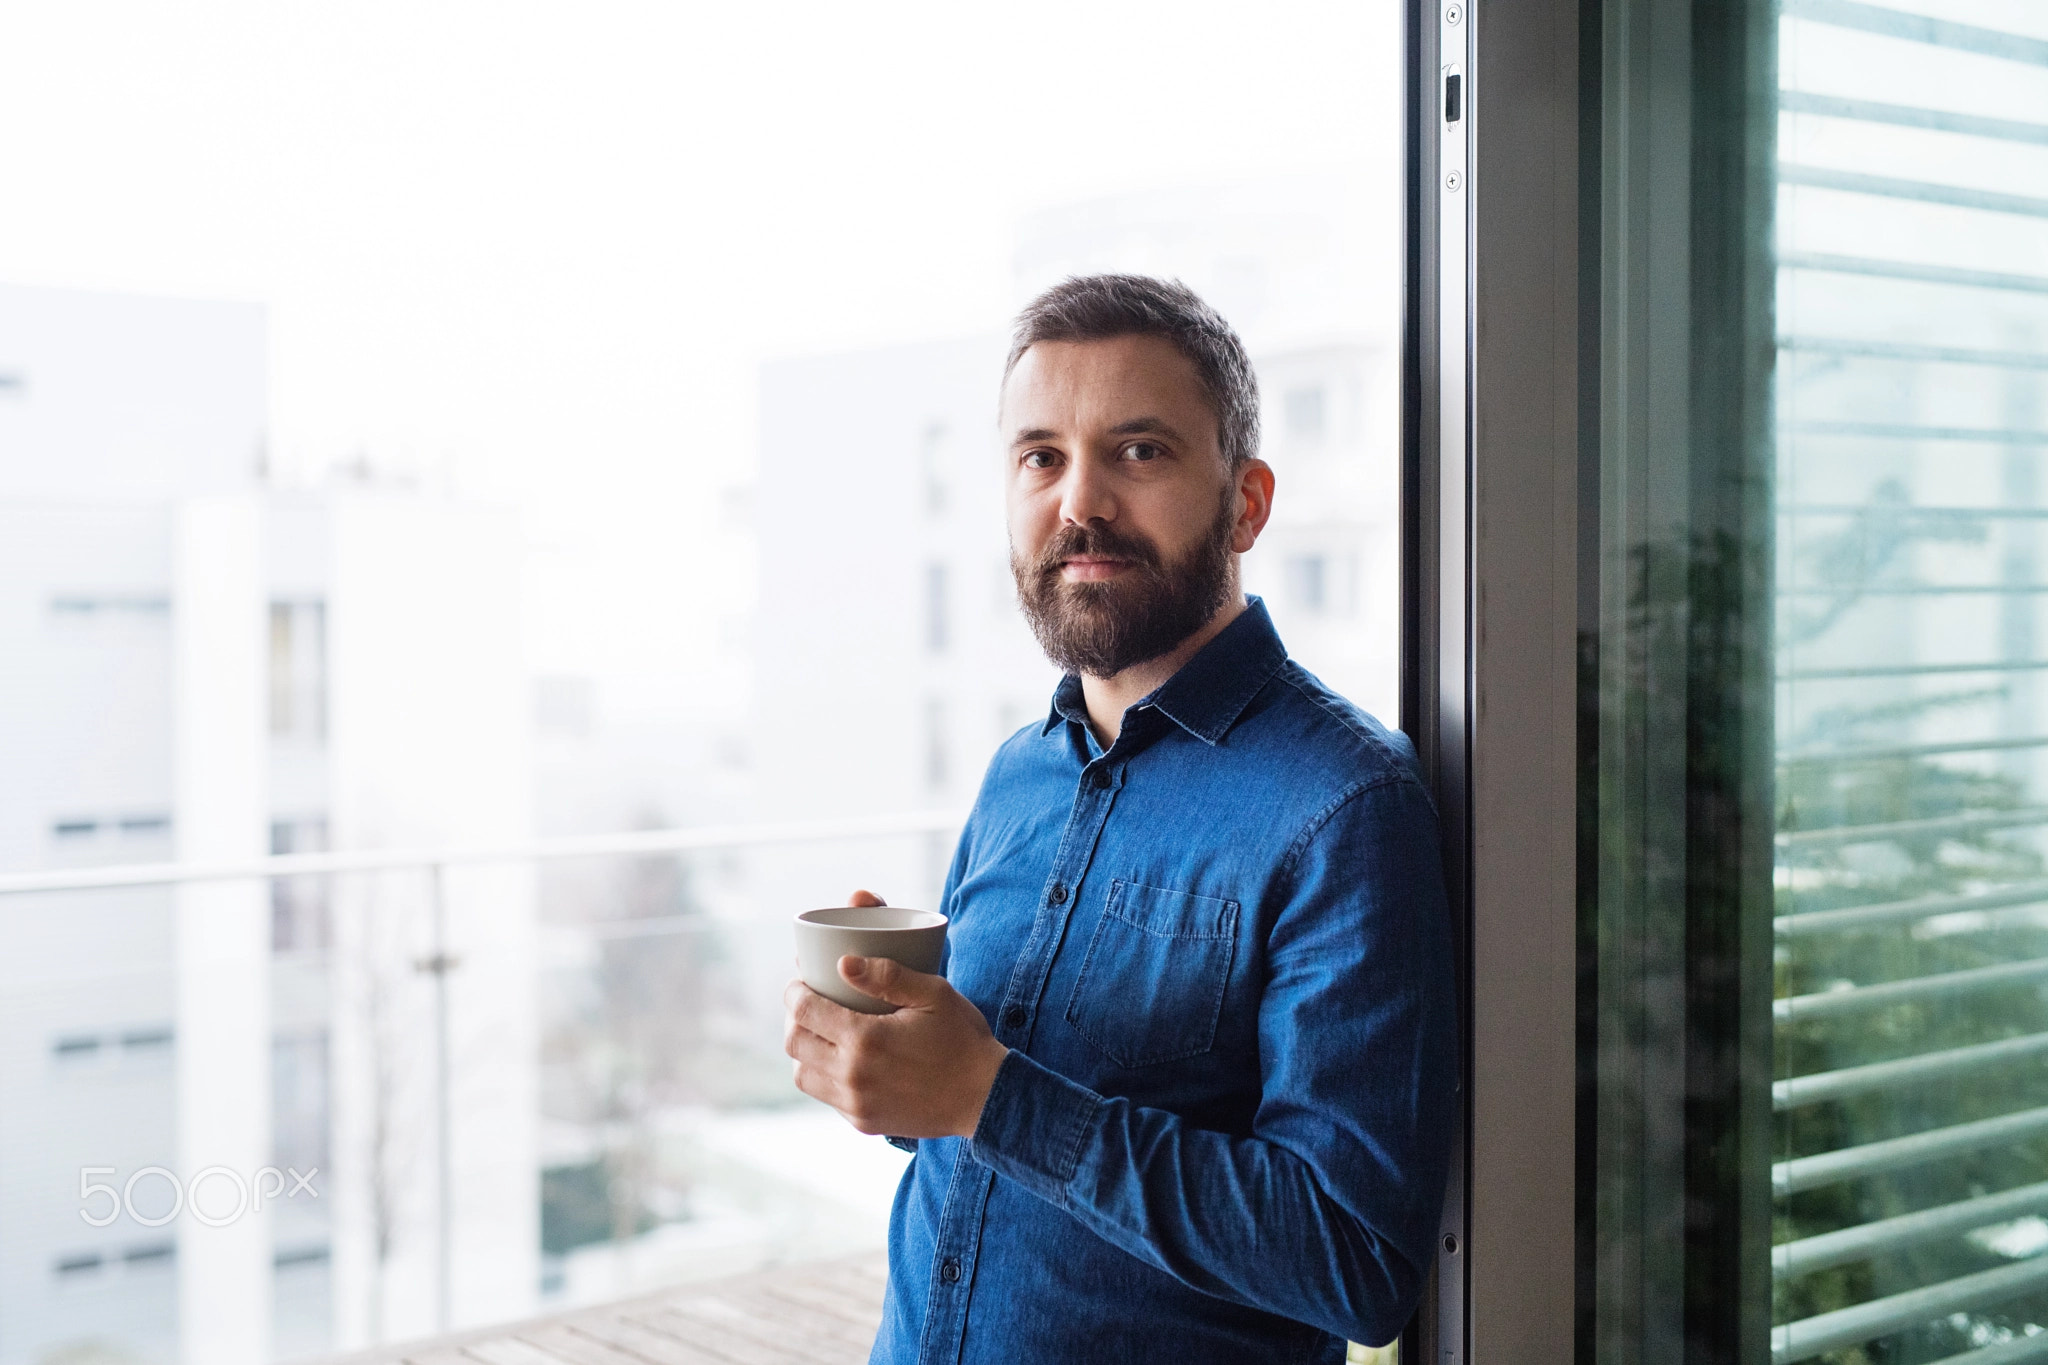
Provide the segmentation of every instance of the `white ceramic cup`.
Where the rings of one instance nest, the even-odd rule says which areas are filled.
[[[810,987],[847,1008],[870,1014],[891,1014],[897,1007],[854,989],[839,975],[837,964],[842,955],[888,958],[916,971],[930,974],[939,972],[948,920],[942,913],[892,906],[842,906],[804,911],[795,917],[796,947],[801,979]]]

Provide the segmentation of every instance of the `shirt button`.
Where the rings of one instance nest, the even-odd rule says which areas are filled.
[[[1092,785],[1098,790],[1107,789],[1111,784],[1111,774],[1105,769],[1097,769],[1092,778]]]
[[[1068,893],[1063,883],[1055,882],[1048,893],[1048,900],[1051,905],[1056,906],[1063,904],[1067,899]]]
[[[1022,1028],[1028,1020],[1028,1013],[1022,1006],[1011,1006],[1004,1012],[1002,1021],[1005,1027],[1012,1029]]]
[[[957,1258],[947,1258],[942,1263],[940,1270],[941,1279],[948,1284],[957,1283],[961,1277],[961,1265]]]

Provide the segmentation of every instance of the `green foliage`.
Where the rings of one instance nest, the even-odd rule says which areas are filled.
[[[620,1210],[615,1203],[624,1183],[609,1160],[599,1159],[586,1162],[545,1168],[541,1176],[541,1240],[544,1254],[562,1255],[578,1247],[611,1240],[618,1230]],[[657,1224],[654,1214],[643,1205],[631,1208],[626,1221],[630,1236],[650,1230]]]
[[[1901,833],[1786,852],[1780,857],[1779,914],[1971,892],[2042,876],[2042,858],[2026,839],[2005,831]],[[1780,943],[1774,993],[1783,998],[2048,956],[2048,932],[2026,911],[1972,913],[1857,932],[1803,936]],[[1776,1075],[1796,1076],[2048,1030],[2048,1003],[2037,984],[2024,983],[1898,1002],[1887,1006],[1782,1023],[1776,1032]],[[1925,761],[1791,763],[1779,776],[1779,829],[1789,831],[1864,826],[2015,809],[2025,803],[2020,785],[2008,778]],[[2048,1069],[2033,1059],[1800,1108],[1776,1117],[1776,1157],[1804,1156],[2048,1104]],[[2048,1178],[2048,1142],[2025,1142],[1927,1163],[1878,1177],[1834,1184],[1778,1201],[1773,1240],[1778,1244]],[[1805,1275],[1778,1287],[1775,1319],[1787,1322],[2007,1263],[2005,1258],[1960,1236]],[[2048,1318],[2048,1295],[2037,1295],[1827,1356],[1839,1365],[1938,1361]],[[1898,722],[1896,704],[1884,716],[1836,717],[1851,734],[1858,721]],[[1976,698],[1919,698],[1922,710]]]

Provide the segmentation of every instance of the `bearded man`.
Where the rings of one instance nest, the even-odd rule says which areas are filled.
[[[1010,544],[1020,602],[1049,658],[1066,670],[1046,718],[1009,738],[992,761],[952,862],[941,907],[951,918],[944,975],[922,975],[882,958],[841,958],[847,982],[900,1008],[884,1017],[853,1013],[792,981],[786,1042],[800,1089],[915,1152],[892,1208],[889,1284],[873,1362],[1340,1362],[1346,1341],[1387,1342],[1410,1316],[1432,1257],[1459,1079],[1450,936],[1435,817],[1407,743],[1289,659],[1262,604],[1241,592],[1239,563],[1267,521],[1276,481],[1257,453],[1257,385],[1242,343],[1220,316],[1180,284],[1113,275],[1068,280],[1034,301],[1019,318],[1000,399]]]

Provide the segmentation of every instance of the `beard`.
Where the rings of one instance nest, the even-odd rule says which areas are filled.
[[[1063,670],[1105,679],[1170,652],[1215,616],[1233,596],[1231,542],[1237,504],[1233,488],[1206,533],[1177,563],[1168,564],[1151,540],[1097,523],[1064,526],[1033,561],[1012,552],[1011,566],[1021,606],[1048,660]],[[1068,582],[1062,576],[1063,560],[1075,555],[1100,555],[1126,560],[1131,567],[1109,580]]]

